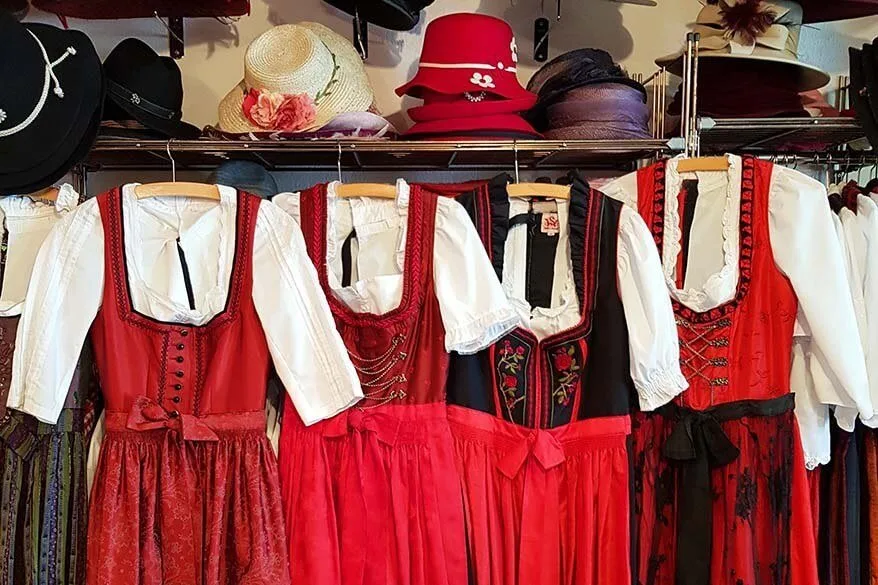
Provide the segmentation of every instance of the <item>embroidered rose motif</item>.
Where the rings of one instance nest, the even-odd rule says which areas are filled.
[[[291,132],[301,130],[312,124],[316,118],[316,109],[314,100],[306,94],[290,95],[254,89],[250,89],[245,96],[241,106],[245,117],[258,127],[268,130]]]
[[[520,402],[524,401],[526,392],[523,381],[519,381],[526,357],[526,352],[524,346],[513,347],[511,340],[505,339],[498,351],[499,357],[496,367],[502,400],[505,405],[510,421],[513,417],[512,412]]]
[[[474,72],[470,80],[470,82],[483,88],[496,88],[495,84],[493,83],[493,79],[491,75],[484,75],[479,72]]]
[[[579,363],[576,358],[576,352],[574,344],[560,349],[552,354],[552,362],[556,372],[555,383],[552,394],[557,404],[565,407],[569,405],[574,394],[575,388],[579,380],[583,364]],[[584,363],[585,358],[584,354],[582,358]]]
[[[568,354],[563,352],[560,352],[554,355],[554,364],[556,369],[560,371],[568,370],[571,366],[573,362],[573,358]]]

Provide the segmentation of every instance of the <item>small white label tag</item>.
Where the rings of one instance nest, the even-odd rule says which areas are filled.
[[[557,213],[545,213],[542,215],[541,228],[542,233],[551,236],[557,235],[559,231],[559,221]]]

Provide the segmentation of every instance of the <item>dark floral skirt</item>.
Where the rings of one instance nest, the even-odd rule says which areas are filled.
[[[633,421],[634,455],[634,558],[636,582],[640,585],[818,585],[816,551],[808,483],[799,433],[792,409],[773,416],[746,416],[726,421],[701,412],[687,428],[680,427],[677,420],[664,414],[638,412]],[[694,449],[689,458],[669,451],[669,439],[674,431],[688,436]],[[699,486],[703,497],[692,496]],[[704,475],[700,486],[694,475]],[[705,466],[697,470],[696,458]]]

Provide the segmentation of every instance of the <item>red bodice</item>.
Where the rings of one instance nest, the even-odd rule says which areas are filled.
[[[360,378],[366,399],[360,404],[365,407],[387,404],[416,404],[444,402],[449,356],[444,346],[445,333],[433,279],[433,249],[437,196],[412,185],[408,212],[402,298],[396,308],[382,315],[356,312],[335,296],[328,282],[326,257],[327,237],[327,202],[325,185],[318,185],[301,193],[301,225],[309,253],[329,302],[337,326]]]
[[[206,415],[263,411],[270,360],[266,339],[252,299],[252,253],[255,227],[260,198],[239,192],[237,206],[235,259],[225,309],[206,324],[198,326],[162,322],[139,313],[133,307],[129,293],[129,282],[124,251],[121,190],[115,189],[98,197],[105,238],[105,279],[102,304],[91,331],[108,412],[128,413],[139,399],[145,397],[156,403],[173,416],[191,414],[201,417]]]
[[[673,300],[679,335],[682,371],[691,386],[677,400],[678,404],[701,411],[717,404],[741,400],[760,400],[780,397],[790,392],[790,358],[798,300],[789,281],[776,266],[770,244],[768,206],[773,164],[747,156],[742,158],[740,214],[739,275],[736,293],[733,299],[711,310],[698,313]],[[665,194],[665,163],[661,162],[638,171],[638,209],[652,232],[661,255],[664,242],[665,205],[676,204],[677,193]]]

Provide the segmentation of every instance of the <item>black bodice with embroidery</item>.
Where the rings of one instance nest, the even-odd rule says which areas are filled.
[[[454,354],[451,363],[448,392],[449,403],[493,414],[511,422],[534,428],[552,428],[587,418],[628,414],[636,402],[630,373],[628,335],[622,303],[617,289],[617,237],[622,204],[592,189],[578,176],[574,176],[569,209],[569,243],[581,319],[574,327],[539,340],[529,331],[519,328],[506,335],[491,347],[475,355],[465,356]],[[507,177],[501,176],[476,190],[456,197],[468,212],[482,238],[498,276],[502,277],[505,245],[510,226],[520,222],[538,226],[541,218],[509,219],[509,202],[505,188]],[[555,247],[539,241],[538,230],[531,229],[528,236],[528,300],[533,304],[547,296],[540,288],[551,287],[552,275]],[[532,278],[538,266],[542,274]]]

